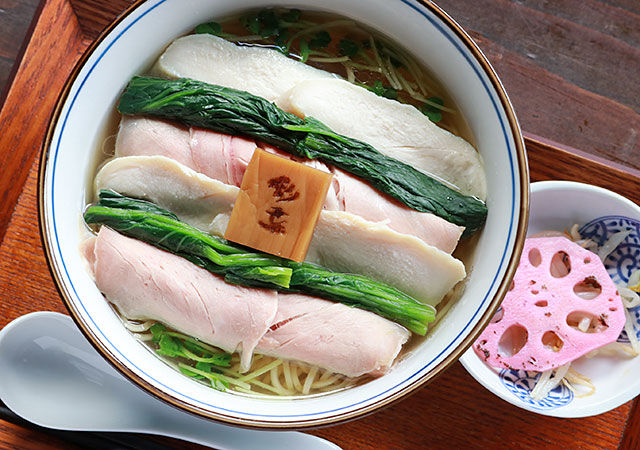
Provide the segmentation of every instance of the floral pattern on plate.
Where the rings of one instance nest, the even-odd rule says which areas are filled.
[[[640,268],[640,221],[622,216],[604,216],[593,220],[582,226],[579,230],[581,237],[593,240],[600,247],[614,234],[621,231],[630,230],[632,231],[625,239],[606,259],[604,263],[609,274],[616,284],[627,283],[632,272]],[[640,340],[640,306],[629,310],[635,320],[634,326],[636,335]],[[624,329],[617,341],[624,343],[630,342]]]
[[[535,400],[531,398],[530,393],[533,389],[538,379],[542,375],[538,372],[518,370],[503,369],[499,375],[502,384],[513,394],[530,407],[542,410],[547,410],[557,408],[565,405],[569,403],[573,400],[573,392],[562,384],[551,390],[547,396],[540,400]]]
[[[640,221],[622,216],[604,216],[593,220],[582,226],[579,230],[582,237],[593,240],[600,248],[613,234],[627,230],[632,231],[617,248],[609,254],[605,262],[605,268],[615,283],[627,283],[632,272],[640,268]],[[516,370],[503,369],[499,375],[502,384],[513,394],[530,407],[541,410],[548,410],[563,406],[571,402],[574,397],[572,392],[565,386],[561,384],[554,389],[544,398],[538,401],[531,398],[530,395],[541,373]],[[631,310],[635,320],[635,327],[637,336],[640,340],[640,306]],[[617,341],[625,343],[630,342],[624,330]]]

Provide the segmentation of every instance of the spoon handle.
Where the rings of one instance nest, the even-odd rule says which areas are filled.
[[[155,441],[151,442],[148,438],[132,433],[127,433],[79,431],[69,431],[43,427],[30,422],[16,414],[0,400],[0,419],[4,421],[46,434],[62,441],[68,444],[72,444],[80,448],[90,448],[93,450],[121,450],[125,449],[146,450],[171,450],[172,447],[165,446]]]
[[[167,409],[167,422],[162,425],[162,435],[176,438],[222,450],[254,450],[258,444],[261,450],[301,449],[310,450],[340,450],[340,447],[327,440],[306,433],[287,431],[283,432],[275,431],[269,432],[245,429],[224,425],[197,417],[188,415],[180,412],[175,414]]]

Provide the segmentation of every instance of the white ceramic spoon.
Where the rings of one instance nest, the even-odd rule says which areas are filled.
[[[52,312],[36,312],[20,317],[9,324],[0,331],[0,397],[10,409],[23,418],[38,425],[61,430],[115,432],[136,432],[167,436],[222,449],[287,449],[324,450],[341,448],[326,440],[300,432],[276,432],[249,430],[223,425],[188,414],[170,406],[144,392],[119,374],[92,348],[68,316]]]

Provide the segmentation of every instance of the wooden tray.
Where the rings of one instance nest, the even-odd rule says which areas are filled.
[[[0,296],[0,327],[19,316],[36,310],[66,311],[52,280],[43,253],[37,219],[37,170],[42,141],[53,106],[62,87],[75,62],[104,26],[131,2],[125,1],[87,0],[81,1],[49,0],[42,3],[33,31],[0,113],[0,169],[3,175],[0,179]],[[435,381],[402,401],[375,414],[351,423],[310,431],[348,448],[492,447],[496,446],[521,447],[557,446],[591,448],[638,447],[640,436],[640,413],[635,400],[597,417],[571,420],[551,418],[523,411],[495,397],[478,384],[457,363]],[[639,204],[640,194],[637,189],[640,173],[588,157],[574,150],[556,146],[529,134],[526,139],[532,180],[561,179],[587,182],[614,190]],[[0,420],[0,443],[12,448],[32,448],[36,442],[39,448],[69,448],[64,442],[45,437],[42,432]],[[189,445],[162,438],[162,444],[185,447]]]

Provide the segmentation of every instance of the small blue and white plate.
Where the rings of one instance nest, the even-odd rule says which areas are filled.
[[[625,230],[632,231],[625,239],[607,258],[604,264],[615,283],[627,282],[631,273],[640,268],[640,207],[626,198],[607,190],[587,184],[562,181],[545,181],[531,184],[530,214],[528,234],[532,235],[542,231],[570,229],[575,224],[579,224],[581,236],[590,238],[601,245],[614,233]],[[469,349],[460,359],[464,367],[479,383],[504,400],[521,408],[544,415],[569,418],[585,417],[604,413],[625,403],[640,394],[640,356],[633,358],[624,355],[606,356],[597,355],[590,359],[583,357],[572,364],[573,368],[590,379],[596,390],[589,396],[580,397],[561,384],[540,401],[532,400],[529,394],[539,376],[538,373],[519,370],[495,369],[488,366],[477,357],[473,350]],[[640,306],[632,311],[636,322],[636,333],[640,338]],[[629,343],[627,335],[623,332],[617,341]]]

